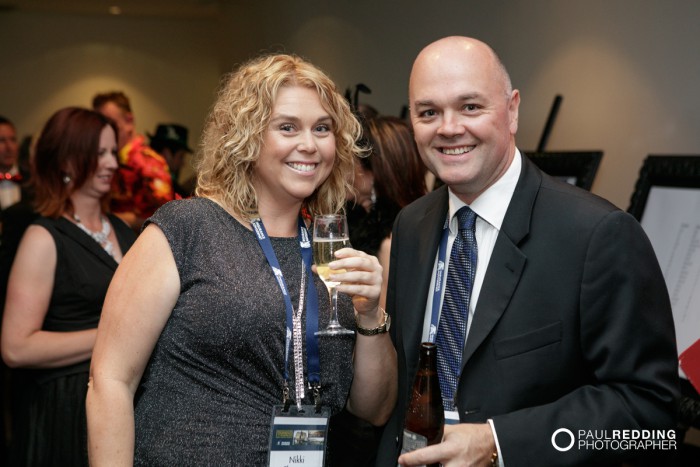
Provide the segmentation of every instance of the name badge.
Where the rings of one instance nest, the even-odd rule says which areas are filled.
[[[323,467],[325,458],[330,411],[329,407],[323,406],[318,413],[314,405],[302,405],[301,411],[293,404],[285,413],[283,405],[275,405],[273,411],[268,462],[268,466],[273,467],[308,466]]]

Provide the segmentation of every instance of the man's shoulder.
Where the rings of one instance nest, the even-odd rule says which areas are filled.
[[[447,191],[442,187],[437,190],[429,193],[419,198],[403,208],[395,218],[393,230],[394,234],[399,234],[408,233],[410,236],[420,229],[422,231],[434,225],[438,228],[442,227],[438,219],[441,215],[447,212]]]
[[[447,206],[448,195],[446,186],[442,186],[413,201],[402,209],[402,216],[422,216],[427,212]]]
[[[601,216],[605,216],[614,211],[621,211],[621,209],[602,197],[588,191],[567,183],[546,176],[542,178],[542,183],[537,198],[537,203],[561,210],[578,214],[579,216],[584,214],[596,217]]]

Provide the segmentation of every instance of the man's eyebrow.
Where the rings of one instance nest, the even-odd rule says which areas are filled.
[[[477,99],[483,96],[481,93],[475,92],[470,93],[466,93],[461,95],[455,100],[459,102]],[[414,103],[414,107],[429,106],[435,106],[435,101],[428,99],[423,100],[416,100]]]
[[[419,101],[415,101],[414,104],[415,107],[422,106],[432,106],[434,105],[434,101],[430,100],[421,100]]]

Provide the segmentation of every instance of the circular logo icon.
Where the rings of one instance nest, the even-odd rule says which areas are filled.
[[[573,433],[569,430],[565,428],[561,428],[556,430],[553,434],[551,438],[551,442],[554,448],[561,452],[569,451],[573,446],[575,442],[575,438]],[[559,433],[567,433],[570,438],[570,443],[563,447],[557,444],[556,438]]]

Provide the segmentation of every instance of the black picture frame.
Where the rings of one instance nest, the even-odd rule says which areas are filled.
[[[627,212],[633,215],[637,220],[641,221],[652,186],[657,186],[691,188],[700,188],[700,155],[649,155],[643,162]]]
[[[603,156],[603,151],[599,150],[591,150],[589,151],[559,151],[555,152],[547,151],[543,152],[531,151],[524,151],[524,154],[538,166],[543,171],[549,175],[564,180],[581,188],[590,191]]]
[[[697,189],[700,197],[700,155],[649,155],[643,162],[627,212],[634,216],[638,221],[642,222],[651,189],[655,187],[672,188]],[[692,425],[694,420],[696,425],[700,420],[700,395],[686,378],[681,378],[681,418]]]

